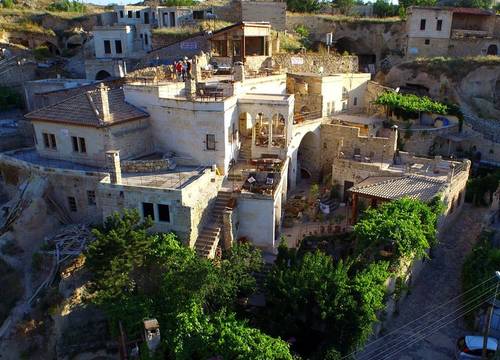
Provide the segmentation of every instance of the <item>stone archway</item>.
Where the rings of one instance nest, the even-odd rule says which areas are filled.
[[[290,147],[291,151],[289,151],[290,162],[288,176],[289,180],[289,190],[292,190],[305,183],[309,183],[318,179],[320,170],[320,145],[319,128],[317,129],[312,129],[303,133],[303,136],[296,136],[293,140],[293,142]]]
[[[362,38],[354,39],[350,37],[342,37],[335,41],[335,47],[339,53],[347,52],[358,56],[359,70],[364,71],[368,70],[368,64],[377,64],[377,55],[373,51],[372,46],[368,45]]]
[[[95,80],[103,80],[111,77],[111,74],[105,70],[100,70],[100,71],[96,73]]]
[[[487,55],[498,55],[498,46],[496,44],[492,44],[488,46],[487,51]]]
[[[41,47],[46,47],[52,55],[60,55],[60,51],[58,47],[56,45],[49,41],[45,41],[38,46]]]

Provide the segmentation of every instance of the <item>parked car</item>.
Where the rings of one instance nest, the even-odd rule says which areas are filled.
[[[468,335],[470,336],[465,336],[458,339],[457,344],[456,358],[460,360],[476,359],[481,359],[482,354],[483,340],[483,336],[478,336]],[[487,359],[493,359],[497,350],[498,344],[498,340],[489,336],[487,344]]]

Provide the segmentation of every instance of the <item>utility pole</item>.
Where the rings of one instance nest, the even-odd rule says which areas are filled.
[[[487,346],[489,334],[490,325],[494,307],[496,303],[496,299],[498,291],[498,287],[500,279],[500,271],[496,271],[495,274],[497,281],[495,290],[495,294],[492,303],[489,307],[486,315],[485,324],[483,332],[484,333],[483,338],[482,359],[485,360],[487,359]]]

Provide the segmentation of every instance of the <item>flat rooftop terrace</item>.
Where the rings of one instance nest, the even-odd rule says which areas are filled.
[[[181,189],[201,177],[209,167],[203,166],[198,167],[194,166],[179,166],[172,170],[167,170],[152,172],[128,173],[122,172],[122,185],[141,187],[165,189]],[[70,161],[64,160],[50,159],[40,156],[35,149],[21,149],[1,154],[4,156],[45,168],[71,170],[85,172],[102,173],[104,174],[109,173],[109,169],[85,165]]]
[[[173,170],[165,170],[156,172],[144,173],[146,172],[136,173],[122,173],[122,184],[129,186],[164,189],[180,189],[192,183],[205,174],[205,171],[209,168],[204,166],[197,167],[185,166],[180,166]]]

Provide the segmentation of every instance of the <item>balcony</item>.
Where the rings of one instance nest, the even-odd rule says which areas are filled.
[[[488,31],[480,30],[459,29],[452,29],[451,32],[451,37],[452,39],[473,38],[485,38],[489,36],[489,35]]]

